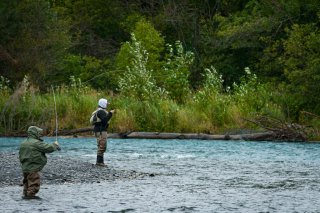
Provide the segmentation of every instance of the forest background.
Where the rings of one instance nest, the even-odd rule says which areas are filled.
[[[247,120],[264,115],[288,122],[294,122],[319,129],[320,99],[320,0],[183,0],[21,0],[0,1],[0,133],[3,135],[23,133],[30,124],[38,125],[52,132],[55,127],[55,96],[59,121],[59,129],[72,129],[90,126],[89,121],[91,113],[97,106],[98,99],[105,96],[110,102],[109,109],[118,109],[110,125],[110,132],[144,131],[209,133],[213,134],[259,128]]]

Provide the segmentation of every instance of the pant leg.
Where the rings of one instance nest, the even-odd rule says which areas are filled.
[[[101,132],[99,132],[95,133],[95,134],[97,141],[97,155],[99,156],[103,156],[107,148],[107,132],[105,131]]]
[[[35,196],[35,194],[39,192],[40,188],[40,176],[39,172],[30,172],[27,177],[28,183],[27,196]]]
[[[30,173],[24,172],[23,175],[23,195],[26,196],[27,196],[28,186],[28,178],[27,178],[29,174]]]

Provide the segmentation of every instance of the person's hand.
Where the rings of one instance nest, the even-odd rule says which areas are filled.
[[[113,114],[117,111],[114,109],[109,111],[112,113]]]
[[[56,141],[52,144],[55,144],[58,151],[62,150],[61,149],[59,144],[58,141]]]

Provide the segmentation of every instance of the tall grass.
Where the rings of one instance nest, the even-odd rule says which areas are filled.
[[[282,117],[284,116],[279,105],[274,100],[277,96],[268,85],[261,85],[256,81],[254,76],[249,76],[238,85],[237,84],[232,92],[223,90],[218,76],[211,71],[211,81],[219,81],[209,83],[205,86],[190,94],[185,103],[179,103],[167,97],[142,100],[137,98],[124,96],[120,94],[114,96],[105,92],[100,92],[84,86],[79,83],[74,82],[68,86],[60,87],[54,87],[59,125],[59,129],[71,129],[89,127],[89,119],[92,112],[96,109],[98,100],[103,97],[108,99],[109,103],[109,109],[116,109],[116,112],[110,123],[109,132],[116,132],[145,131],[165,132],[204,133],[217,134],[236,129],[247,129],[258,128],[247,122],[242,118],[250,118],[256,115],[267,114],[277,117]],[[7,89],[0,90],[0,105],[1,109],[0,120],[0,134],[22,133],[31,125],[37,125],[47,130],[47,133],[52,133],[55,129],[55,112],[53,92],[49,89],[47,93],[41,93],[25,81],[14,92]],[[316,120],[312,123],[320,124]]]
[[[42,127],[49,133],[54,131],[55,127],[55,105],[53,92],[49,89],[47,93],[40,93],[37,88],[30,86],[26,80],[14,91],[2,90],[0,92],[0,103],[1,110],[0,121],[1,125],[0,132],[2,134],[11,134],[24,132],[31,125],[36,125]],[[69,87],[55,87],[54,90],[56,100],[59,129],[67,129],[80,128],[88,126],[91,113],[97,106],[97,100],[101,97],[105,97],[107,95],[82,86],[71,84]]]
[[[110,131],[115,132],[140,131],[174,132],[218,133],[231,128],[241,128],[245,127],[245,123],[241,119],[242,116],[247,116],[250,103],[229,94],[213,94],[202,99],[201,101],[191,98],[184,104],[179,104],[172,100],[168,99],[145,100],[143,101],[121,96],[110,97],[109,94],[103,93],[90,89],[84,89],[69,87],[56,87],[55,92],[59,125],[59,129],[68,129],[81,128],[90,126],[89,119],[91,113],[97,106],[97,102],[99,98],[104,97],[108,98],[110,103],[109,109],[113,108],[117,110],[110,124]],[[0,99],[1,109],[1,134],[24,132],[29,125],[37,125],[45,129],[49,132],[53,132],[55,128],[55,113],[53,93],[49,91],[43,94],[33,89],[23,90],[20,88],[11,94],[2,92]]]

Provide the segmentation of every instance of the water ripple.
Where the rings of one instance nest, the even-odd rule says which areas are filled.
[[[20,198],[22,188],[17,186],[2,187],[0,193],[0,212],[37,212],[41,211],[50,212],[247,212],[320,212],[320,204],[318,200],[320,192],[320,144],[253,142],[229,141],[169,140],[130,140],[110,139],[105,159],[114,170],[144,172],[154,175],[131,179],[120,179],[116,177],[111,181],[96,183],[68,183],[57,185],[43,185],[40,191],[41,201],[34,201],[28,202]],[[51,155],[63,158],[72,157],[89,164],[95,163],[96,145],[95,140],[91,138],[63,139],[59,139],[63,151]],[[19,139],[12,139],[0,138],[0,152],[16,152],[20,143]],[[0,168],[0,172],[7,172],[9,169],[5,165]],[[62,175],[48,172],[45,177]],[[55,138],[46,138],[48,142]],[[49,154],[48,161],[52,160]],[[18,173],[16,178],[21,178]]]

